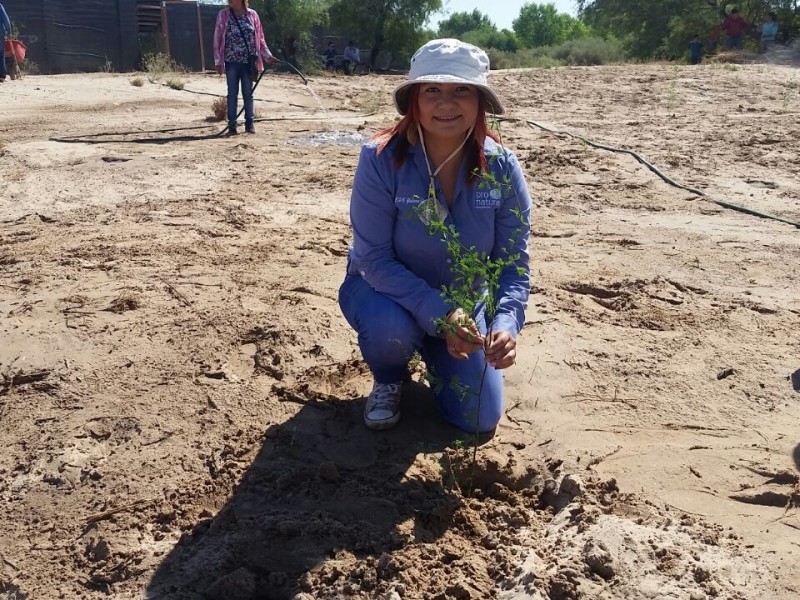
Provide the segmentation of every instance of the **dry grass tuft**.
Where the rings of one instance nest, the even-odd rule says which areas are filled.
[[[105,311],[113,312],[119,314],[132,310],[135,310],[141,307],[142,303],[138,296],[134,293],[130,291],[123,291],[119,296],[112,301]]]
[[[222,121],[226,119],[227,115],[227,101],[225,97],[220,97],[215,99],[212,103],[211,108],[213,119],[217,121]]]

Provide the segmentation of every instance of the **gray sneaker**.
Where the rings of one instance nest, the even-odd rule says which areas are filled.
[[[400,417],[399,406],[402,389],[402,382],[383,384],[376,382],[367,400],[364,412],[364,422],[369,429],[376,430],[381,430],[393,427],[398,421]]]

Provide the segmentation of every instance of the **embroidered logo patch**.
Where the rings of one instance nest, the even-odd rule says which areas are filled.
[[[500,189],[495,188],[490,190],[478,190],[475,195],[475,204],[476,208],[488,208],[492,209],[500,207],[502,194]]]

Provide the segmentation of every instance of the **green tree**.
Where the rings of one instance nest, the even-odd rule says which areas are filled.
[[[747,35],[755,36],[768,11],[777,12],[780,30],[790,37],[795,33],[800,22],[800,2],[794,0],[577,0],[582,20],[603,35],[612,35],[620,39],[628,52],[633,56],[644,58],[659,56],[674,58],[684,55],[689,40],[694,33],[706,40],[709,33],[735,6],[738,10],[748,24]]]
[[[353,32],[353,39],[361,46],[370,48],[369,60],[374,68],[379,53],[383,50],[388,50],[394,55],[409,56],[427,38],[423,27],[430,15],[442,7],[441,0],[334,0],[330,10],[330,20],[332,28],[336,30]]]
[[[670,28],[670,21],[675,16],[683,15],[690,11],[707,10],[707,0],[594,0],[590,1],[579,0],[579,7],[584,20],[602,34],[615,36],[619,38],[628,52],[633,56],[641,58],[654,57],[663,45],[664,39]]]
[[[472,44],[484,49],[495,49],[507,52],[516,52],[520,46],[514,33],[506,29],[501,30],[485,28],[465,32],[461,38],[464,41]]]
[[[266,37],[271,49],[291,63],[305,70],[313,70],[319,67],[319,57],[310,34],[311,28],[316,25],[324,25],[328,22],[329,10],[333,0],[251,0],[249,5],[261,15]]]
[[[438,31],[438,35],[443,38],[451,37],[460,39],[467,32],[487,29],[497,31],[495,24],[488,17],[476,9],[471,12],[458,12],[454,13],[448,18],[440,22]]]
[[[437,33],[438,37],[453,37],[485,49],[492,48],[514,53],[518,47],[518,43],[515,34],[507,29],[499,30],[490,18],[476,9],[471,12],[460,12],[454,13],[447,19],[441,22]]]
[[[572,39],[578,39],[590,35],[590,31],[587,26],[568,14],[558,12],[554,4],[544,4],[530,3],[523,6],[518,17],[513,21],[512,25],[520,44],[526,47],[535,47],[557,45]]]

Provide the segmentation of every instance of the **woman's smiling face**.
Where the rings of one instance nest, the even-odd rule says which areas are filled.
[[[426,134],[441,138],[463,138],[476,121],[479,108],[479,92],[476,87],[468,84],[440,83],[421,83],[418,97],[419,121]]]

